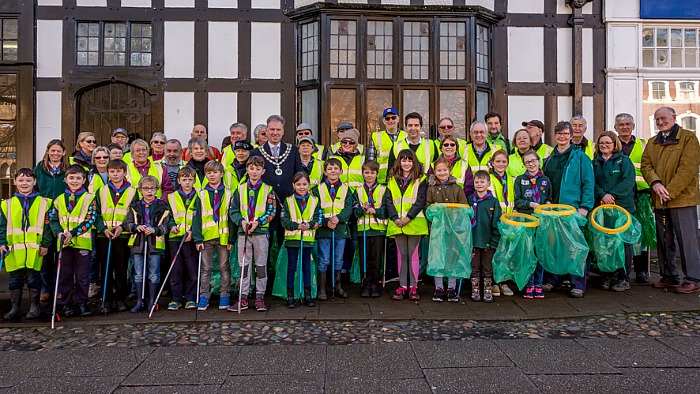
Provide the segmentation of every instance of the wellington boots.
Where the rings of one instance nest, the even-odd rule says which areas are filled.
[[[159,289],[159,283],[153,283],[149,282],[149,286],[148,290],[149,294],[148,312],[150,313],[155,302]],[[157,307],[156,305],[156,309],[157,311]]]
[[[342,273],[341,275],[341,270],[337,270],[336,272],[335,270],[335,290],[334,288],[335,295],[341,298],[346,299],[348,298],[348,294],[342,289],[341,281]]]
[[[471,281],[471,288],[472,286],[471,295],[471,300],[477,302],[481,301],[482,300],[480,292],[480,279],[478,278],[472,278]]]
[[[29,288],[30,302],[30,309],[25,318],[29,320],[38,318],[40,316],[41,312],[39,301],[40,294],[39,289],[33,289]]]
[[[362,284],[361,297],[366,298],[370,297],[371,293],[370,287],[370,283],[369,279],[365,278],[364,280],[363,278]]]
[[[294,297],[294,289],[292,288],[287,288],[287,301],[286,306],[291,309],[296,308],[296,305]]]
[[[136,294],[136,298],[137,302],[135,306],[129,311],[132,313],[137,313],[142,311],[143,309],[143,298],[142,289],[143,283],[141,282],[135,282]]]
[[[326,292],[326,290],[327,272],[319,272],[318,274],[318,278],[317,299],[319,300],[326,301],[328,298]]]
[[[20,314],[22,293],[22,289],[14,289],[10,290],[10,294],[12,309],[6,314],[3,317],[4,320],[16,321],[20,321]]]
[[[304,287],[304,302],[305,306],[310,307],[316,306],[314,300],[311,295],[311,288],[309,287]]]
[[[493,302],[492,285],[492,279],[490,278],[484,278],[484,288],[483,301],[488,303]]]

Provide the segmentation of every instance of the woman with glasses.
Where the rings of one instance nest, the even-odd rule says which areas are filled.
[[[165,146],[167,139],[164,133],[160,132],[154,132],[151,138],[150,143],[151,153],[150,157],[154,162],[158,162],[162,160],[164,156],[165,150]]]
[[[454,123],[451,118],[446,117],[441,119],[438,123],[437,130],[439,135],[437,139],[434,140],[436,146],[439,150],[442,142],[446,137],[454,137],[458,145],[457,153],[464,159],[464,153],[467,143],[465,140],[458,137],[454,135],[455,128]]]
[[[514,135],[512,140],[514,147],[514,152],[509,157],[509,161],[507,171],[508,175],[515,178],[526,172],[526,167],[523,160],[523,155],[532,148],[532,140],[527,130],[525,129],[519,129]]]
[[[462,187],[466,196],[473,194],[474,191],[473,176],[471,169],[468,164],[463,158],[458,151],[459,147],[459,141],[455,136],[450,135],[442,137],[438,147],[441,153],[438,158],[444,158],[449,161],[451,169],[451,175],[455,177],[457,184]],[[434,173],[432,167],[429,172],[430,174]]]
[[[91,193],[95,193],[99,191],[101,187],[107,183],[108,179],[108,175],[107,166],[110,160],[110,155],[109,150],[105,147],[102,146],[95,148],[92,154],[92,160],[93,166],[88,173],[87,181],[88,183],[88,191]]]
[[[635,214],[635,202],[634,195],[636,183],[636,176],[634,166],[630,159],[623,153],[621,143],[617,136],[612,131],[605,131],[599,135],[596,145],[597,149],[594,156],[593,167],[595,179],[595,199],[596,205],[609,204],[615,204],[627,210],[631,215]],[[619,269],[615,272],[608,275],[603,284],[603,289],[620,292],[630,289],[628,274],[632,268],[632,244],[624,244],[624,257],[625,269]]]
[[[75,151],[69,159],[69,163],[80,165],[88,172],[93,165],[92,160],[92,154],[97,145],[95,137],[92,132],[82,132],[78,134],[75,147]]]

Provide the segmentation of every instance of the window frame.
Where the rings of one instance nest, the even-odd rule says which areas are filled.
[[[154,35],[155,25],[154,21],[126,20],[75,20],[74,26],[73,45],[73,66],[85,69],[90,68],[97,68],[124,69],[128,68],[145,69],[154,67],[155,39]],[[105,47],[104,43],[105,39],[104,29],[106,24],[120,24],[123,23],[126,25],[125,48],[125,64],[121,65],[104,65]],[[83,23],[89,24],[96,23],[99,25],[98,47],[98,65],[82,64],[78,64],[78,41],[79,37],[78,32],[78,26]],[[140,50],[135,53],[150,53],[152,58],[149,65],[131,65],[131,55],[133,54],[131,42],[132,38],[132,24],[147,25],[151,26],[151,45],[150,52],[146,52]],[[138,39],[143,39],[143,36],[139,36]]]
[[[638,37],[640,41],[639,50],[640,68],[658,70],[697,70],[700,66],[700,26],[696,24],[694,25],[672,24],[659,25],[655,24],[645,24],[641,26]],[[668,50],[668,65],[665,66],[657,64],[657,50]],[[695,47],[686,47],[685,38],[685,30],[695,30]],[[672,31],[678,29],[682,30],[681,47],[676,47],[672,46]],[[695,49],[695,66],[686,66],[685,49]],[[667,30],[668,33],[666,46],[657,46],[658,30]],[[672,49],[679,49],[683,52],[681,56],[681,66],[673,66]],[[644,32],[648,29],[653,29],[652,45],[644,46]],[[653,65],[644,65],[644,55],[645,51],[653,51]]]
[[[0,14],[0,63],[11,63],[18,62],[20,58],[20,36],[19,32],[20,28],[20,21],[18,16],[12,15],[4,15]],[[6,20],[14,20],[16,24],[16,37],[13,39],[5,38],[3,34],[4,24]],[[16,46],[16,56],[12,59],[6,59],[4,56],[4,43],[7,41],[11,41],[15,42]]]

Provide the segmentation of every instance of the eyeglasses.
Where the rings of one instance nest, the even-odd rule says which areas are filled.
[[[439,126],[439,129],[445,130],[449,130],[454,128],[454,126],[452,125],[443,125]]]
[[[612,145],[613,143],[614,142],[604,141],[600,141],[599,140],[598,145]]]
[[[163,145],[166,143],[165,141],[155,140],[150,143],[154,144]]]
[[[98,160],[105,160],[109,159],[109,156],[96,156],[95,159]]]
[[[572,134],[568,132],[558,132],[554,134],[557,136],[569,136]]]
[[[158,190],[158,188],[153,186],[148,186],[150,187],[141,187],[140,189],[144,191],[153,191]]]
[[[308,136],[312,135],[312,133],[308,131],[304,131],[306,132],[298,132],[297,135],[304,136]]]
[[[117,135],[112,137],[114,139],[123,140],[128,138],[127,136],[121,135]]]
[[[355,145],[356,143],[355,141],[351,140],[343,140],[342,139],[341,144],[346,145]]]
[[[537,164],[540,161],[537,159],[533,159],[535,160],[530,160],[524,161],[524,164],[527,165]]]
[[[84,141],[87,143],[93,144],[96,143],[96,140],[92,139],[85,139]]]
[[[441,145],[444,147],[456,147],[456,144],[454,143],[445,143]]]
[[[384,117],[384,120],[388,121],[391,120],[395,120],[399,117],[395,116],[388,116]]]

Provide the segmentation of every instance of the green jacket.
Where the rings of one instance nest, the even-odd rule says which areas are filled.
[[[597,151],[593,162],[593,166],[595,177],[595,189],[596,206],[601,204],[602,198],[607,194],[612,195],[615,199],[615,203],[626,210],[632,215],[635,211],[635,202],[634,195],[636,182],[635,179],[636,176],[634,166],[630,159],[621,152],[614,153],[607,161]]]
[[[283,202],[283,208],[280,216],[280,220],[282,227],[286,230],[297,230],[299,224],[291,221],[290,209],[287,202],[286,197]],[[319,226],[322,219],[322,215],[321,206],[319,202],[312,217],[315,219],[308,223],[312,229],[318,222]],[[296,240],[285,240],[284,245],[288,247],[300,247],[300,241]],[[305,246],[313,247],[313,244],[309,244]],[[295,202],[299,203],[295,198]]]
[[[559,187],[558,199],[554,203],[570,205],[577,209],[583,208],[589,211],[593,209],[595,201],[594,194],[595,180],[591,161],[585,153],[577,147],[572,144],[563,154],[568,156],[564,168]],[[555,147],[555,151],[545,161],[543,168],[543,173],[549,177],[548,171],[548,167],[556,157],[561,155]]]
[[[499,201],[495,197],[489,198],[475,205],[473,195],[469,195],[468,201],[475,213],[476,217],[476,223],[472,230],[473,248],[496,249],[500,240],[500,233],[497,226],[502,212]]]
[[[35,166],[34,171],[37,177],[37,182],[34,189],[42,196],[47,198],[54,199],[58,196],[64,193],[64,192],[67,187],[65,180],[65,173],[63,169],[55,176],[43,167],[42,161]]]
[[[517,177],[514,182],[514,202],[517,212],[527,214],[531,214],[534,212],[534,208],[530,207],[530,202],[534,202],[533,192],[530,175],[527,173]],[[536,181],[538,191],[539,189],[540,199],[539,204],[544,204],[551,203],[552,193],[552,185],[550,179],[544,175],[540,175]]]

